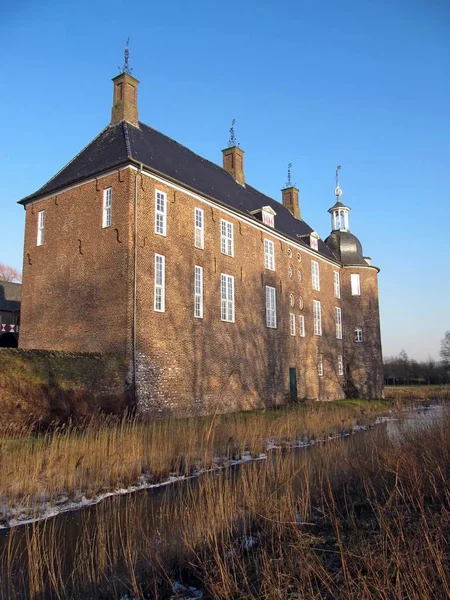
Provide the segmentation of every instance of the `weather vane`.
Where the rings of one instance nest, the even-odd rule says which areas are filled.
[[[123,68],[119,67],[119,71],[122,73],[126,73],[131,74],[132,70],[133,70],[129,65],[129,37],[126,42],[126,45],[124,51],[124,63]]]
[[[292,163],[289,163],[288,166],[287,177],[287,181],[285,187],[287,188],[292,187],[291,176],[291,171]]]
[[[339,170],[341,170],[341,165],[340,165],[336,167],[335,174],[335,180],[336,184],[335,191],[335,196],[337,197],[337,201],[340,202],[340,198],[342,195],[342,191],[340,187],[339,180]]]
[[[236,140],[234,128],[235,123],[235,119],[232,120],[231,128],[229,129],[230,137],[229,143],[229,147],[233,147],[237,145]]]

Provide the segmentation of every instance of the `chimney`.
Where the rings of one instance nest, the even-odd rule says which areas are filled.
[[[240,147],[235,145],[233,146],[222,150],[223,156],[223,168],[232,175],[235,180],[240,184],[244,186],[245,184],[245,180],[243,164],[244,152]]]
[[[123,72],[111,80],[114,82],[113,106],[111,116],[111,126],[122,121],[126,121],[136,127],[138,127],[137,89],[139,81],[129,73]]]
[[[299,196],[299,189],[294,186],[290,186],[282,189],[282,202],[283,206],[287,208],[291,212],[295,218],[300,219]]]

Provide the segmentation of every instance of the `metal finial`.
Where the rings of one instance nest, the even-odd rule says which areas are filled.
[[[124,51],[124,63],[123,68],[119,67],[119,71],[122,73],[126,73],[131,74],[132,70],[133,70],[129,65],[129,38],[127,38],[126,45]]]
[[[285,187],[287,188],[292,187],[291,176],[291,171],[292,163],[290,163],[288,164],[287,177],[287,181]]]
[[[342,191],[340,187],[339,180],[339,170],[341,170],[341,165],[340,165],[336,167],[335,174],[335,180],[336,184],[335,191],[335,195],[337,199],[338,202],[340,202],[340,198],[342,195]]]
[[[235,119],[232,120],[231,128],[229,129],[230,137],[229,143],[229,147],[233,147],[237,145],[236,140],[235,133],[234,129]]]

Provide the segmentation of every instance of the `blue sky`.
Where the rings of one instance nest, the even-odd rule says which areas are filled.
[[[287,163],[292,162],[293,179],[299,188],[302,217],[324,238],[330,231],[329,207],[334,203],[334,168],[341,163],[342,200],[351,207],[350,230],[360,238],[365,252],[380,269],[380,303],[384,355],[396,354],[403,348],[416,359],[438,358],[440,340],[450,325],[450,35],[450,3],[446,0],[276,1],[272,0],[140,2],[98,1],[59,2],[18,0],[3,7],[0,27],[3,53],[0,110],[3,117],[0,156],[2,166],[0,260],[21,269],[24,213],[16,201],[39,188],[109,123],[112,98],[112,80],[123,61],[123,44],[129,35],[132,72],[140,80],[139,99],[140,119],[209,159],[221,163],[221,149],[227,145],[231,119],[236,118],[236,136],[245,152],[246,181],[278,200],[286,178]]]

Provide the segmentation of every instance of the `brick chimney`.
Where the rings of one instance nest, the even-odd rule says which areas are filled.
[[[245,184],[244,168],[243,167],[244,152],[239,146],[233,146],[222,150],[223,156],[223,168],[231,174],[236,181],[240,184],[244,186]]]
[[[111,116],[111,123],[112,125],[122,121],[126,121],[136,127],[138,126],[137,92],[139,81],[128,72],[123,72],[111,80],[114,82],[113,106]]]
[[[293,214],[295,218],[300,219],[299,194],[299,189],[294,186],[290,186],[282,189],[282,204]]]

